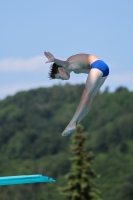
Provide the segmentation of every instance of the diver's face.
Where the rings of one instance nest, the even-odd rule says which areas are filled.
[[[58,71],[59,71],[56,75],[55,73],[55,78],[58,79],[64,80],[68,80],[70,77],[69,73],[62,67],[58,67]]]

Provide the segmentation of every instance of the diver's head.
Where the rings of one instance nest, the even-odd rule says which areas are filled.
[[[70,78],[70,74],[61,66],[56,64],[57,63],[53,63],[51,66],[51,68],[49,74],[49,78],[51,79],[55,79],[68,80]]]

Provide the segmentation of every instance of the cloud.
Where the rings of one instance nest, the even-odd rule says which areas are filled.
[[[18,59],[7,58],[3,60],[0,60],[0,99],[2,99],[9,95],[13,95],[18,92],[21,91],[25,91],[41,87],[49,87],[53,85],[63,84],[61,85],[63,85],[67,83],[72,84],[79,84],[86,83],[87,75],[88,74],[77,74],[71,73],[71,77],[69,81],[53,80],[48,81],[50,80],[48,78],[49,64],[45,65],[46,57],[44,56],[38,56],[31,58],[27,59],[17,58]],[[133,73],[132,71],[124,73],[123,71],[115,71],[112,63],[112,66],[111,64],[112,69],[109,76],[103,85],[101,89],[102,92],[108,85],[110,91],[114,91],[117,87],[122,86],[126,86],[129,90],[133,90]]]
[[[3,87],[0,87],[0,99],[2,99],[9,95],[13,95],[18,92],[21,91],[27,91],[31,89],[35,89],[41,87],[49,87],[55,85],[61,84],[63,85],[67,83],[74,84],[81,84],[86,82],[87,75],[78,75],[72,74],[71,78],[69,81],[53,80],[49,81],[46,76],[46,79],[45,76],[47,74],[44,74],[44,79],[38,79],[26,81],[25,80],[22,82],[17,81],[13,83],[8,83],[8,82],[3,85]],[[122,86],[126,87],[130,90],[132,91],[133,89],[133,73],[128,73],[124,74],[120,74],[110,75],[105,82],[102,87],[101,91],[102,91],[108,86],[111,92],[112,91],[113,91],[120,86]]]
[[[36,89],[42,87],[49,87],[53,85],[48,81],[44,81],[46,82],[40,81],[40,82],[35,81],[33,82],[26,82],[14,84],[15,83],[11,84],[6,83],[8,84],[6,84],[2,87],[0,87],[0,99],[4,99],[6,97],[11,95],[11,96],[16,94],[18,92],[23,91],[27,91],[32,89]]]
[[[121,73],[117,74],[109,75],[108,79],[107,79],[110,84],[114,83],[117,84],[128,84],[126,83],[130,84],[130,82],[133,86],[133,72],[129,72],[131,73],[123,73],[119,74]]]
[[[22,71],[31,71],[38,70],[38,69],[46,67],[45,63],[46,59],[45,56],[42,56],[40,55],[38,56],[26,59],[20,58],[8,58],[1,60],[0,61],[0,72],[5,72]]]
[[[120,86],[122,86],[126,87],[131,91],[133,91],[133,72],[128,73],[130,72],[126,73],[112,74],[111,73],[105,82],[104,84],[105,88],[107,85],[110,89],[110,91],[113,91]]]

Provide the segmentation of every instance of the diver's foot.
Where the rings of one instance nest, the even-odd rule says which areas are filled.
[[[62,136],[67,136],[76,130],[76,125],[70,126],[71,125],[67,126],[65,130],[63,131]]]

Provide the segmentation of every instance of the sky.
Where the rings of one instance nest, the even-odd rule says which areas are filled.
[[[93,54],[99,57],[107,63],[110,69],[110,74],[101,89],[103,92],[107,86],[110,92],[115,91],[118,87],[122,86],[127,88],[131,91],[133,91],[133,39],[133,0],[108,0],[92,0],[94,1],[86,0],[55,0],[25,0],[21,1],[15,0],[0,0],[0,100],[13,95],[20,91],[27,91],[31,89],[35,89],[41,87],[47,87],[60,84],[80,84],[86,82],[87,74],[76,74],[72,73],[71,79],[67,81],[55,80],[49,80],[48,75],[50,65],[45,63],[47,59],[44,55],[44,51],[50,51],[56,58],[65,60],[70,56],[79,53],[87,53]]]

